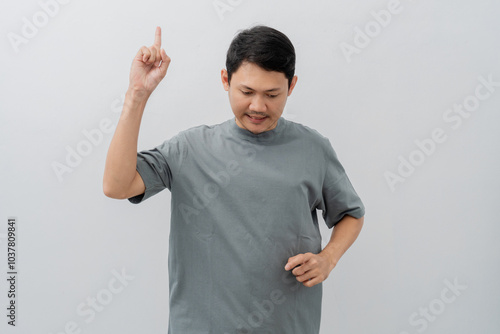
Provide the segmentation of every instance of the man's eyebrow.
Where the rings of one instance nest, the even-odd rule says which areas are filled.
[[[264,92],[273,92],[281,90],[281,88],[271,88],[273,89],[269,89]],[[254,89],[245,85],[241,84],[240,87],[245,88],[245,89],[254,91]]]

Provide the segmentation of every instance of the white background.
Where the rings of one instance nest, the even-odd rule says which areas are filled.
[[[151,148],[183,130],[201,124],[216,124],[234,117],[219,79],[228,46],[238,30],[264,23],[285,32],[296,46],[298,84],[282,117],[311,127],[328,137],[367,208],[365,225],[358,239],[325,282],[321,334],[499,333],[500,323],[499,259],[500,255],[498,206],[500,183],[498,173],[500,165],[500,87],[479,90],[486,97],[460,124],[443,119],[449,109],[473,100],[481,77],[500,83],[499,1],[403,0],[384,28],[377,24],[373,14],[387,9],[389,1],[307,1],[220,0],[230,7],[217,11],[212,0],[176,1],[74,1],[54,7],[44,23],[40,1],[0,2],[0,155],[0,258],[3,278],[6,274],[6,217],[18,218],[18,270],[17,327],[6,325],[7,283],[1,279],[1,333],[166,333],[168,318],[168,284],[167,257],[171,193],[165,191],[139,205],[107,198],[101,192],[104,163],[112,132],[104,133],[91,146],[83,132],[98,129],[101,122],[116,124],[121,110],[121,99],[127,88],[131,62],[139,47],[152,45],[156,25],[162,26],[164,47],[172,60],[166,77],[149,100],[141,128],[139,150]],[[387,171],[397,176],[400,160],[411,158],[419,164],[391,187],[386,178]],[[436,128],[441,128],[446,141],[428,146],[428,155],[418,152],[416,141],[428,140]],[[114,269],[132,277],[118,294],[108,292]],[[99,298],[107,304],[91,319],[76,312],[79,306],[89,311],[88,298]],[[68,165],[68,150],[79,149],[88,154]],[[372,38],[362,46],[358,31],[369,27]],[[359,50],[347,58],[340,46],[357,46]],[[26,25],[35,20],[40,27],[28,37]],[[55,172],[54,165],[68,167],[62,175]],[[449,290],[448,284],[459,284],[458,290]],[[12,43],[14,35],[24,43]],[[323,226],[326,239],[331,232]]]

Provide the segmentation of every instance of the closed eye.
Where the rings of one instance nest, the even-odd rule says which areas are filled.
[[[243,93],[242,94],[249,96],[247,95],[251,95],[255,93],[253,91],[249,91],[239,90]],[[268,94],[266,95],[270,98],[275,98],[280,94]]]

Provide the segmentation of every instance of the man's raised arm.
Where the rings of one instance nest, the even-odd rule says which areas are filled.
[[[103,178],[103,190],[106,196],[118,199],[126,199],[144,193],[145,187],[143,180],[136,170],[137,158],[137,146],[139,130],[142,117],[147,101],[154,90],[165,76],[171,60],[161,46],[161,27],[156,27],[154,44],[150,47],[142,46],[133,60],[131,68],[129,86],[125,98],[123,109],[108,151]]]

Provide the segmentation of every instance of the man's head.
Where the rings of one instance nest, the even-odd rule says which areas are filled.
[[[261,133],[275,128],[278,120],[283,112],[287,98],[292,92],[297,80],[295,74],[295,50],[289,39],[282,33],[272,28],[264,26],[258,26],[242,31],[234,38],[227,53],[226,69],[221,72],[222,81],[225,89],[228,93],[231,106],[236,117],[236,122],[239,127],[244,128],[254,133]],[[254,118],[265,118],[259,121]]]

